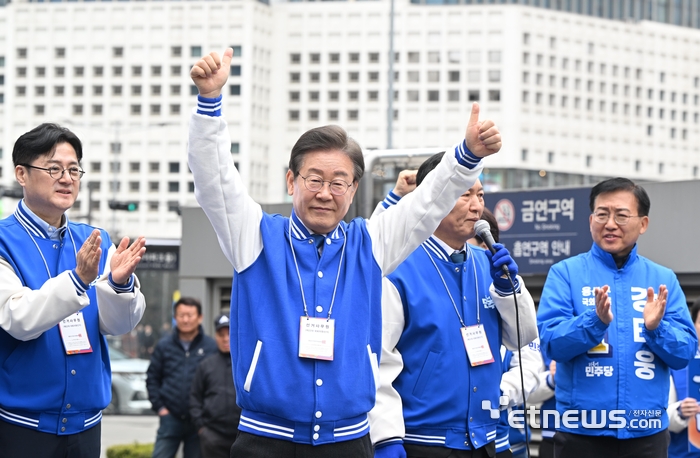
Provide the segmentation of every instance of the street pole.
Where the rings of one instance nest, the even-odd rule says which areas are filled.
[[[87,224],[92,227],[92,195],[93,187],[88,184],[88,203],[87,220]]]
[[[111,145],[111,151],[113,159],[111,167],[113,172],[112,191],[112,199],[115,203],[117,200],[118,174],[118,155],[121,149],[121,145],[119,141],[119,129],[120,125],[119,121],[115,121],[114,141]],[[116,216],[116,210],[112,209],[112,232],[111,236],[116,240],[118,236]]]

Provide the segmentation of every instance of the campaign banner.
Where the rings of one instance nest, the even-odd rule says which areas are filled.
[[[588,251],[592,244],[589,226],[589,201],[590,187],[584,188],[561,188],[542,190],[488,193],[484,198],[486,207],[492,211],[497,220],[500,233],[500,242],[505,245],[518,265],[520,274],[546,274],[550,266],[563,259]]]

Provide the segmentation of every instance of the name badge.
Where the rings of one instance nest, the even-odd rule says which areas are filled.
[[[333,360],[334,352],[334,319],[307,317],[300,317],[299,357],[331,361]]]
[[[89,340],[82,312],[78,312],[59,322],[59,329],[67,355],[85,353],[90,353],[93,351]]]
[[[463,340],[471,365],[472,366],[478,366],[494,362],[494,360],[486,335],[483,325],[477,325],[462,327],[461,332]]]

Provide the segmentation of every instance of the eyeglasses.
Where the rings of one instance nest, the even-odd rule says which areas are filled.
[[[25,167],[30,168],[47,171],[51,177],[57,180],[61,179],[66,170],[73,181],[77,181],[81,179],[85,172],[77,167],[71,167],[64,169],[58,166],[52,166],[48,168],[39,167],[27,164],[18,164]]]
[[[320,176],[314,175],[310,175],[306,177],[299,175],[304,181],[305,186],[309,191],[314,192],[320,191],[324,185],[324,183],[329,183],[330,190],[331,194],[338,196],[344,195],[352,185],[342,180],[338,179],[330,181],[324,181]]]
[[[641,217],[638,215],[630,215],[623,213],[615,213],[613,216],[615,223],[621,226],[627,225],[632,217]],[[596,223],[604,224],[608,222],[610,218],[610,213],[605,211],[601,211],[593,213],[593,218]]]

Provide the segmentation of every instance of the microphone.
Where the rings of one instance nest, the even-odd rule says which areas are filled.
[[[475,223],[474,228],[476,233],[484,242],[493,255],[497,251],[493,246],[495,241],[490,231],[490,227],[487,221],[483,220],[480,220]],[[502,270],[507,274],[509,274],[509,271],[506,265],[502,265]]]

